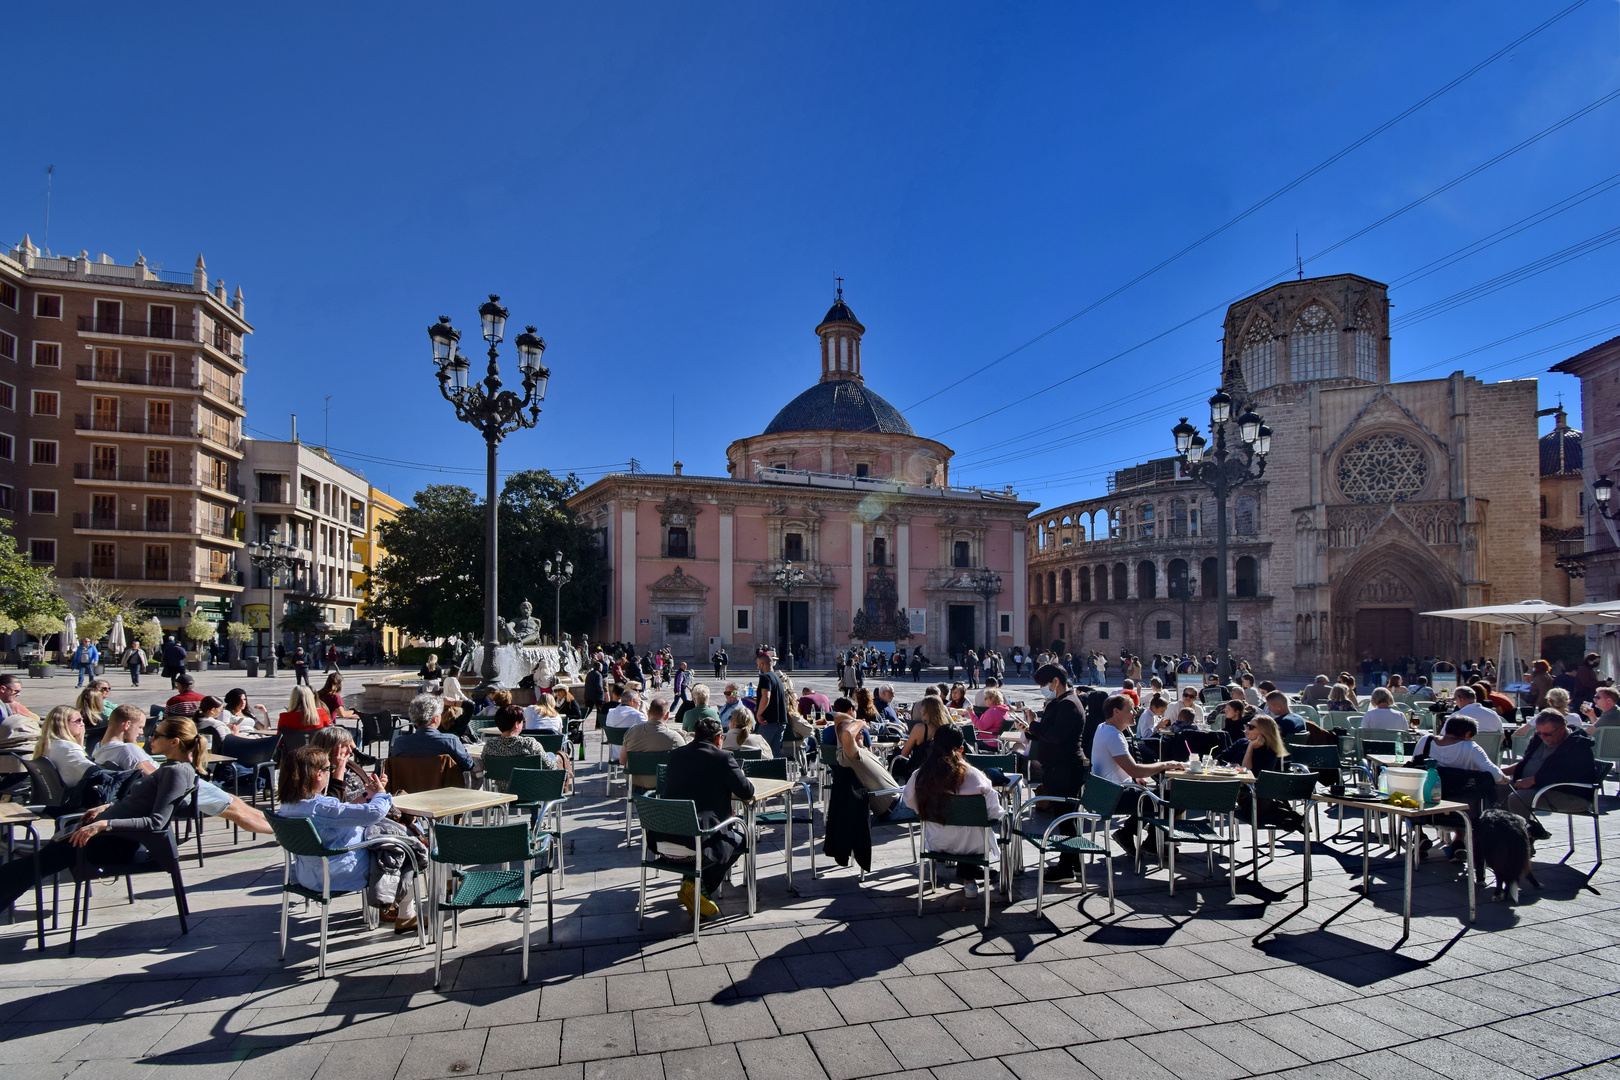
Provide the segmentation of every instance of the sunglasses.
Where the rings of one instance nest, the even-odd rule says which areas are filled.
[[[1244,724],[1245,729],[1257,729],[1257,724],[1252,722]]]

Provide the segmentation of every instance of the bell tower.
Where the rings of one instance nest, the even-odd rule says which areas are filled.
[[[861,370],[861,340],[864,329],[844,302],[840,277],[835,302],[816,329],[821,342],[821,382],[844,381],[864,382]]]

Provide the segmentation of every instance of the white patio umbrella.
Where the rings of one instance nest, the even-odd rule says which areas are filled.
[[[1497,664],[1497,686],[1502,687],[1522,681],[1519,665],[1519,655],[1516,634],[1509,629],[1502,633],[1499,645]]]
[[[115,617],[108,633],[108,642],[109,652],[118,655],[122,653],[126,647],[126,631],[121,613]]]
[[[1612,605],[1614,612],[1595,610],[1599,605],[1584,605],[1577,607],[1562,607],[1540,599],[1534,599],[1514,603],[1489,605],[1422,612],[1422,615],[1504,626],[1525,626],[1531,630],[1531,655],[1539,658],[1540,628],[1546,624],[1584,625],[1614,621],[1620,617],[1620,605]]]
[[[77,622],[75,617],[70,610],[63,618],[63,629],[60,640],[62,644],[59,650],[64,657],[70,657],[77,646],[78,640]]]

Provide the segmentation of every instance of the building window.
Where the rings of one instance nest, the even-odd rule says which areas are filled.
[[[1229,620],[1227,625],[1228,629],[1227,637],[1229,642],[1238,640],[1239,636],[1238,629],[1239,624],[1237,620]]]
[[[868,478],[870,475],[870,466],[866,463],[857,463],[855,466],[855,476],[858,478]]]
[[[1547,518],[1548,514],[1548,508],[1547,497],[1541,494],[1539,504],[1539,516],[1543,519]]]
[[[30,513],[44,515],[55,515],[57,511],[57,494],[56,490],[34,489],[30,491]]]
[[[751,609],[742,607],[734,609],[734,630],[737,632],[748,632],[750,628],[750,623]]]
[[[1235,567],[1235,595],[1241,597],[1255,597],[1258,592],[1258,562],[1253,556],[1244,556],[1237,559]]]
[[[1012,617],[1010,613],[999,613],[998,632],[1001,635],[1010,635],[1012,631],[1011,621]]]
[[[35,390],[31,395],[31,410],[33,415],[50,416],[59,416],[59,394],[55,392]]]
[[[113,528],[116,520],[117,497],[111,494],[92,494],[92,523],[94,527]]]
[[[1151,599],[1157,597],[1157,577],[1156,566],[1153,562],[1145,560],[1139,563],[1137,570],[1137,589],[1138,597],[1144,599]]]
[[[1110,636],[1110,623],[1107,621],[1102,621],[1098,623],[1098,636],[1099,640],[1108,640]]]
[[[146,430],[148,434],[170,434],[172,430],[172,404],[167,401],[147,401],[147,419]]]
[[[1172,537],[1186,537],[1188,533],[1188,508],[1185,500],[1178,498],[1172,500],[1170,506],[1170,524]]]
[[[1062,603],[1072,602],[1072,589],[1071,572],[1067,569],[1063,569],[1060,575]]]
[[[1377,345],[1372,315],[1364,304],[1356,311],[1354,339],[1354,373],[1356,378],[1372,382],[1378,382]]]
[[[1307,381],[1337,376],[1337,350],[1339,329],[1329,311],[1320,303],[1312,302],[1301,311],[1293,326],[1290,351],[1294,381]]]
[[[173,385],[174,362],[174,355],[167,353],[148,353],[148,380],[150,385],[166,387]]]
[[[9,461],[14,460],[14,440],[12,436],[8,434],[0,434],[0,460],[4,460]]]
[[[0,511],[10,512],[15,509],[14,488],[8,485],[0,485]]]
[[[13,335],[0,330],[0,357],[14,361],[17,357],[17,338]]]
[[[784,534],[783,541],[783,560],[791,562],[804,562],[804,551],[803,534],[793,532]]]
[[[146,336],[150,337],[170,339],[174,338],[175,318],[175,309],[171,306],[150,305],[148,309],[149,319]]]
[[[150,544],[145,546],[144,563],[144,576],[146,580],[159,581],[166,581],[170,579],[169,546]]]
[[[30,544],[30,555],[32,562],[39,564],[54,564],[56,560],[56,541],[52,539],[31,539]]]
[[[1270,327],[1263,319],[1256,319],[1245,334],[1240,347],[1240,364],[1249,389],[1253,391],[1274,385],[1277,381],[1275,345],[1275,339]]]
[[[1171,637],[1171,629],[1172,625],[1170,620],[1156,620],[1156,638],[1159,640],[1169,640]]]
[[[683,526],[673,526],[667,529],[667,558],[689,558],[689,537],[687,528]]]
[[[665,626],[666,634],[672,636],[687,636],[690,632],[690,622],[688,617],[667,616],[665,620]]]
[[[116,577],[116,543],[98,543],[91,544],[91,569],[93,577]]]
[[[1236,500],[1234,514],[1234,532],[1238,535],[1255,535],[1257,531],[1257,501],[1251,496],[1241,496]]]
[[[48,465],[53,466],[58,464],[58,443],[54,440],[31,440],[31,447],[30,462],[34,465]]]
[[[959,568],[966,568],[972,565],[971,559],[970,542],[962,540],[958,540],[953,543],[953,566]]]
[[[1208,599],[1215,599],[1217,592],[1217,561],[1214,557],[1204,558],[1201,564],[1200,571],[1201,580],[1200,585],[1201,597]]]
[[[33,365],[43,367],[60,367],[60,345],[56,343],[35,341],[33,345]]]
[[[62,296],[53,294],[35,294],[35,317],[59,319],[62,317]]]
[[[122,303],[117,301],[96,299],[94,303],[95,324],[96,332],[101,333],[117,334],[122,333],[121,317],[122,311]]]
[[[121,354],[120,350],[115,348],[95,348],[93,352],[93,377],[95,381],[114,382],[119,379]]]
[[[19,301],[19,292],[15,284],[8,282],[0,282],[0,304],[18,311]]]
[[[171,451],[166,448],[148,448],[146,455],[146,478],[148,482],[161,483],[171,482]]]
[[[873,539],[872,548],[872,566],[887,566],[886,545],[886,539],[881,537]]]

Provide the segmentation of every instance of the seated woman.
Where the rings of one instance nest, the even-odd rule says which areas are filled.
[[[1262,772],[1287,771],[1288,748],[1274,719],[1267,711],[1255,712],[1246,723],[1245,732],[1247,741],[1237,743],[1234,747],[1244,747],[1240,766],[1256,775]],[[1299,813],[1278,800],[1262,799],[1258,809],[1259,824],[1263,827],[1269,825],[1279,828],[1298,830],[1304,822]],[[1250,800],[1252,794],[1246,785],[1239,795],[1239,815],[1246,821],[1251,813]]]
[[[1327,711],[1344,712],[1355,712],[1356,704],[1351,696],[1349,688],[1341,682],[1333,685],[1330,690],[1329,698],[1324,707]]]
[[[931,742],[939,731],[950,726],[950,719],[943,700],[936,696],[926,695],[911,708],[912,725],[909,735],[891,763],[891,769],[896,778],[909,777]]]
[[[962,681],[956,681],[950,686],[947,707],[952,710],[971,712],[972,703],[968,697],[965,685]]]
[[[700,683],[691,686],[689,702],[683,703],[684,707],[676,716],[685,732],[692,733],[698,720],[706,716],[719,721],[719,711],[710,703],[711,691],[708,685]]]
[[[924,821],[924,840],[929,849],[957,854],[983,856],[993,862],[999,859],[1000,851],[993,830],[989,836],[989,850],[985,848],[986,836],[982,828],[941,825],[950,796],[982,796],[989,819],[997,822],[1003,814],[1002,805],[987,776],[977,768],[967,765],[963,757],[964,739],[959,729],[948,727],[939,731],[930,744],[927,758],[908,780],[903,796],[905,804],[915,810]],[[957,864],[957,876],[963,882],[968,899],[977,897],[980,869],[969,864]],[[993,867],[989,873],[992,888],[1000,876]]]
[[[755,721],[753,715],[747,708],[740,706],[731,711],[727,729],[721,744],[722,749],[750,749],[763,751],[762,758],[769,759],[774,756],[768,743],[764,738],[753,731]]]
[[[522,708],[525,715],[525,730],[543,732],[551,734],[562,734],[564,722],[552,693],[542,692],[537,696],[535,704]]]
[[[1221,714],[1222,731],[1236,741],[1244,738],[1248,720],[1255,714],[1256,710],[1248,705],[1246,701],[1229,700],[1223,704]]]
[[[329,726],[332,722],[330,716],[326,710],[318,705],[315,695],[309,686],[300,684],[294,687],[289,698],[287,711],[282,712],[278,719],[278,729],[283,731],[292,730],[312,730]]]
[[[328,675],[322,688],[317,697],[322,706],[326,709],[331,717],[347,719],[357,718],[358,714],[354,711],[346,708],[341,693],[344,683],[343,677],[340,671],[334,669]]]
[[[542,760],[542,767],[548,769],[562,768],[565,760],[548,752],[536,739],[523,735],[521,730],[525,720],[524,709],[507,703],[499,708],[493,718],[494,726],[500,730],[500,735],[487,737],[484,742],[484,760],[487,764],[492,757],[515,756],[539,756]],[[495,780],[496,790],[504,792],[507,788],[506,782]]]
[[[245,690],[240,688],[234,688],[226,692],[224,700],[224,711],[221,718],[240,735],[252,735],[264,731],[272,730],[274,726],[268,723],[268,713],[263,713],[262,706],[257,714],[249,703]]]
[[[137,706],[121,705],[116,708],[108,721],[107,730],[91,756],[93,761],[105,769],[115,771],[139,770],[144,773],[152,773],[159,766],[140,745],[147,714]]]
[[[197,712],[192,719],[200,731],[212,731],[220,737],[237,734],[237,729],[230,724],[225,716],[225,704],[221,699],[208,695],[199,703]]]
[[[1004,723],[1009,714],[1004,702],[1004,697],[999,689],[992,687],[984,690],[985,708],[984,712],[974,718],[973,722],[979,741],[989,743],[993,748],[998,746]]]
[[[83,749],[85,718],[77,707],[63,705],[52,709],[45,718],[35,744],[33,759],[50,761],[67,788],[71,793],[95,764]]]
[[[368,899],[380,912],[381,922],[406,922],[405,933],[413,929],[416,912],[415,890],[412,883],[416,865],[398,848],[381,848],[372,852],[371,868],[368,874]],[[351,732],[343,727],[334,725],[314,733],[308,745],[327,754],[330,766],[325,794],[346,804],[367,804],[371,796],[366,785],[368,775],[355,759],[355,744]],[[390,809],[388,818],[365,828],[365,839],[385,834],[415,841],[412,831],[403,822],[403,815],[396,809]],[[418,843],[414,849],[420,859],[426,859],[426,848]]]
[[[559,716],[566,720],[582,720],[586,714],[586,710],[574,696],[569,688],[564,685],[559,685],[552,688],[550,695],[553,699],[553,704]]]
[[[40,850],[37,861],[37,880],[46,880],[73,867],[80,848],[91,867],[133,861],[142,850],[139,842],[126,834],[161,830],[168,826],[175,803],[197,784],[197,770],[206,764],[206,747],[191,721],[184,717],[169,717],[160,722],[150,741],[152,750],[164,756],[160,766],[149,774],[136,778],[122,798],[112,804],[87,811],[76,829],[61,832]],[[36,867],[33,855],[25,855],[0,866],[0,909],[10,906],[36,883]]]
[[[380,773],[365,777],[362,782],[367,801],[362,804],[345,803],[327,793],[331,764],[327,752],[308,744],[291,751],[282,762],[278,788],[281,817],[310,819],[322,844],[328,848],[350,848],[364,841],[367,828],[386,820],[393,805],[386,791],[386,776]],[[367,888],[371,864],[370,851],[359,850],[328,858],[330,891],[357,892]],[[319,891],[323,885],[322,858],[310,856],[293,856],[293,872],[300,886]],[[417,927],[414,914],[409,920],[396,920],[395,933],[413,932]]]

